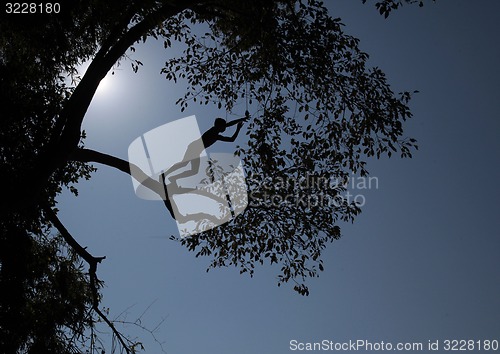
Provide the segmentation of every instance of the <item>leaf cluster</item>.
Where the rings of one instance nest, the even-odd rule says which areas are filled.
[[[384,0],[382,1],[378,1],[375,5],[381,15],[382,15],[386,18],[389,16],[392,11],[396,10],[405,3],[410,4],[418,4],[420,8],[424,6],[424,1],[422,0]],[[367,0],[362,0],[363,4],[367,2]],[[431,0],[434,1],[436,0]]]

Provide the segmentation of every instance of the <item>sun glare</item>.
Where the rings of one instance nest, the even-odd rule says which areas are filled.
[[[112,83],[114,78],[111,72],[109,72],[101,81],[96,91],[96,95],[98,96],[102,96],[108,93],[112,90]],[[78,69],[78,75],[81,77],[79,78],[83,77],[87,70],[90,63],[88,62],[84,62]]]
[[[103,95],[101,94],[105,94],[111,90],[112,76],[109,72],[101,81],[96,91],[96,94]]]

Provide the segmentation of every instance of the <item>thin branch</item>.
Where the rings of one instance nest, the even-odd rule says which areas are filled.
[[[156,343],[160,346],[162,353],[166,353],[166,352],[163,346],[164,342],[160,342],[160,340],[155,336],[157,331],[162,325],[168,317],[163,317],[153,329],[149,329],[142,324],[142,320],[143,316],[147,313],[156,302],[156,300],[149,305],[147,307],[134,321],[127,320],[127,311],[130,307],[121,312],[113,321],[113,323],[118,323],[124,325],[131,325],[135,326],[140,329],[149,333]]]
[[[43,207],[45,213],[49,220],[56,228],[61,234],[64,239],[73,250],[92,267],[92,266],[97,267],[97,263],[101,263],[100,262],[107,257],[94,257],[72,237],[72,236],[59,219],[56,214],[48,204]]]
[[[52,208],[48,204],[43,207],[45,213],[49,220],[60,233],[64,239],[73,250],[83,259],[89,264],[90,289],[92,294],[92,307],[93,309],[109,327],[120,342],[120,343],[127,353],[132,353],[122,334],[118,331],[114,325],[100,309],[99,306],[98,281],[97,274],[97,269],[98,263],[100,263],[107,257],[94,257],[83,247],[78,243],[61,222]]]
[[[99,280],[97,276],[97,266],[107,257],[94,257],[82,246],[78,243],[61,222],[51,207],[48,204],[44,206],[44,211],[46,215],[55,228],[57,229],[68,244],[77,254],[89,264],[89,270],[90,288],[92,295],[92,308],[111,330],[127,354],[135,353],[134,347],[140,343],[134,342],[128,338],[124,337],[118,330],[115,325],[115,323],[128,323],[126,322],[117,320],[111,321],[103,312],[99,307],[99,296],[98,292],[99,284]],[[136,321],[134,324],[144,330],[148,331],[156,342],[162,347],[162,352],[164,352],[162,343],[158,341],[154,334],[158,327],[163,323],[165,319],[162,319],[158,325],[153,330],[149,330]],[[92,335],[92,342],[94,339]]]

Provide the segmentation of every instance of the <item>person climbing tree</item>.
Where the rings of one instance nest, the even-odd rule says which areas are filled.
[[[190,164],[191,168],[181,173],[169,177],[170,183],[174,183],[179,179],[194,175],[199,172],[200,162],[200,156],[204,149],[209,147],[218,141],[229,142],[234,142],[236,139],[245,121],[251,117],[247,109],[244,117],[227,122],[221,117],[216,118],[212,127],[202,134],[201,138],[194,141],[189,144],[182,160],[172,166],[167,170],[161,174],[161,181],[165,184],[166,178],[175,171]],[[234,125],[237,125],[236,130],[232,136],[227,136],[221,135],[227,128]]]

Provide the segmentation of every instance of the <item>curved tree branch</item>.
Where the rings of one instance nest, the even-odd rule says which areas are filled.
[[[97,54],[96,57],[89,66],[85,74],[64,110],[60,113],[63,121],[67,121],[57,145],[61,148],[76,148],[80,138],[81,124],[87,109],[91,101],[100,82],[112,67],[125,53],[129,47],[139,40],[151,30],[159,25],[168,18],[176,15],[194,4],[204,2],[201,0],[193,0],[185,1],[168,1],[156,11],[149,14],[140,22],[131,28],[110,48],[103,47]]]
[[[196,4],[205,2],[203,0],[165,0],[161,7],[147,15],[139,22],[114,41],[110,48],[102,47],[98,52],[88,68],[85,74],[58,117],[58,128],[62,132],[55,135],[40,155],[32,169],[19,184],[25,186],[15,198],[6,198],[0,202],[1,208],[17,209],[38,203],[44,198],[42,192],[54,172],[68,161],[73,151],[78,148],[81,134],[81,125],[100,82],[117,61],[126,53],[127,49],[167,19],[178,14]],[[31,180],[32,175],[37,175],[37,179]]]

